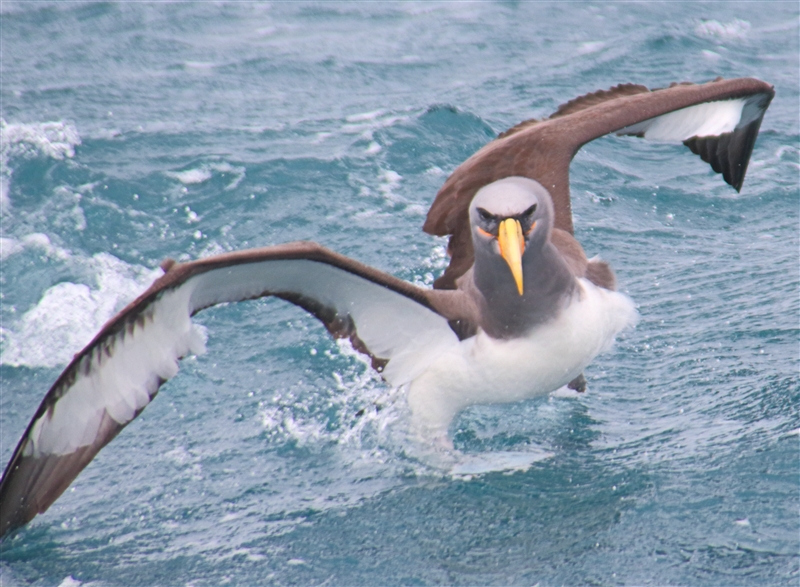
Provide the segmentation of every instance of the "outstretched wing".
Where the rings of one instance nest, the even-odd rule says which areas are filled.
[[[402,385],[422,372],[441,349],[458,342],[446,319],[430,306],[428,291],[334,253],[314,243],[303,242],[225,254],[185,264],[165,263],[166,274],[108,323],[87,347],[77,354],[46,395],[20,441],[0,483],[0,537],[46,510],[66,489],[90,460],[150,403],[161,385],[177,373],[179,358],[204,351],[204,339],[191,323],[192,314],[216,304],[253,299],[273,295],[297,304],[317,317],[335,337],[349,337],[355,348],[371,356],[373,365],[391,385]]]
[[[583,96],[563,105],[550,117],[540,121],[532,120],[516,125],[482,148],[454,171],[437,194],[423,228],[427,233],[441,236],[451,235],[449,246],[451,261],[447,271],[434,283],[437,288],[450,289],[455,287],[455,280],[473,264],[472,244],[469,229],[468,206],[478,189],[496,180],[511,176],[523,176],[537,180],[550,191],[555,207],[555,227],[573,233],[569,186],[569,165],[576,152],[586,143],[609,133],[638,136],[649,139],[682,142],[705,161],[737,190],[741,188],[749,160],[763,116],[774,94],[773,86],[757,79],[742,78],[730,80],[719,79],[705,84],[674,84],[668,88],[650,91],[646,86],[627,84]]]

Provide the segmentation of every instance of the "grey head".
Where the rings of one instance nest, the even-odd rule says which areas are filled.
[[[476,194],[469,207],[469,213],[475,257],[472,279],[482,299],[478,300],[481,327],[491,336],[498,338],[512,338],[524,335],[537,325],[554,318],[569,301],[576,286],[575,278],[565,261],[550,240],[554,219],[554,209],[550,193],[537,181],[522,177],[508,177],[484,186]]]

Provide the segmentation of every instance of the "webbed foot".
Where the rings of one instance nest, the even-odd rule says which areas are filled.
[[[582,393],[586,391],[587,387],[587,381],[582,373],[568,383],[567,387],[577,392]]]

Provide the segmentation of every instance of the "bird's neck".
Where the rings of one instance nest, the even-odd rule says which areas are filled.
[[[555,318],[570,301],[576,286],[575,278],[559,253],[549,241],[540,246],[529,247],[523,256],[523,295],[519,295],[516,285],[510,270],[504,262],[497,263],[497,259],[479,258],[477,250],[474,271],[474,282],[483,299],[480,304],[481,326],[493,338],[511,338],[524,335],[538,325]]]

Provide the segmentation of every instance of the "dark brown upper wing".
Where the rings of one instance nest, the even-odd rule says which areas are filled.
[[[511,176],[523,176],[537,180],[551,192],[555,208],[555,227],[573,233],[569,186],[569,165],[576,152],[586,143],[611,132],[659,140],[682,142],[722,174],[726,181],[739,191],[763,116],[774,94],[773,86],[751,77],[730,80],[719,79],[705,84],[674,84],[670,87],[651,91],[644,86],[628,84],[582,96],[563,105],[549,119],[526,121],[503,133],[472,156],[453,172],[438,193],[429,211],[423,229],[431,235],[451,235],[449,247],[451,262],[446,272],[434,285],[438,288],[454,288],[456,279],[472,265],[473,257],[467,210],[470,202],[478,189],[496,180]]]
[[[149,404],[163,383],[176,374],[181,357],[204,351],[204,341],[189,319],[197,312],[216,304],[246,300],[272,295],[293,302],[316,316],[335,337],[349,338],[356,349],[369,355],[378,371],[395,386],[415,378],[446,347],[458,341],[447,321],[431,304],[430,292],[311,243],[303,242],[225,254],[185,264],[165,263],[166,274],[104,326],[95,338],[76,356],[47,393],[18,444],[0,482],[0,537],[46,510],[59,497],[94,456]]]

